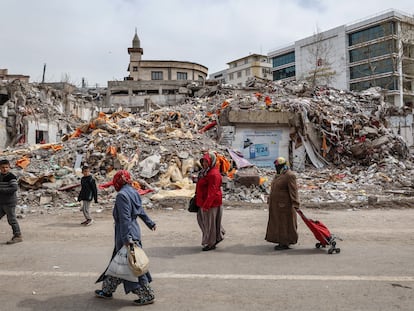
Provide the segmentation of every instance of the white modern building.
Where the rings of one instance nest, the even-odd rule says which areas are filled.
[[[412,108],[414,104],[414,16],[405,13],[391,10],[349,25],[340,26],[297,41],[292,45],[269,52],[267,57],[271,60],[273,80],[307,80],[314,85],[327,85],[335,88],[360,91],[375,86],[381,87],[386,90],[386,101],[394,102],[397,108]]]

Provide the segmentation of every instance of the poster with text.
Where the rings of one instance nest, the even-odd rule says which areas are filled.
[[[278,156],[279,152],[279,147],[280,141],[282,137],[282,130],[261,129],[263,130],[246,130],[243,134],[242,146],[239,147],[244,157],[250,161],[253,164],[259,167],[272,167],[274,159]]]

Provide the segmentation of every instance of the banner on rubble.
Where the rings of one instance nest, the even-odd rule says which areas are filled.
[[[238,129],[238,133],[236,135],[235,147],[239,150],[245,159],[258,167],[273,167],[274,160],[279,156],[288,156],[288,147],[281,155],[280,149],[283,133],[283,129]]]

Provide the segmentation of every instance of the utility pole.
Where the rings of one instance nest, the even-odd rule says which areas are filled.
[[[46,67],[46,63],[44,63],[43,71],[42,82],[43,84],[45,81],[45,77]]]

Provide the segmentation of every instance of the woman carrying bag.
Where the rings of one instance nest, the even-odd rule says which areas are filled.
[[[221,188],[222,182],[222,177],[219,170],[216,165],[216,156],[214,152],[206,152],[200,161],[202,168],[198,176],[198,180],[196,186],[196,204],[199,208],[197,215],[197,220],[202,232],[202,250],[207,251],[214,250],[217,244],[221,242],[224,238],[225,231],[221,225],[223,212],[222,203],[222,192]]]
[[[118,193],[116,197],[115,204],[113,211],[113,216],[115,224],[115,246],[112,258],[114,258],[116,254],[124,245],[128,247],[132,244],[137,244],[142,248],[141,239],[141,234],[140,227],[137,221],[138,216],[151,230],[156,231],[156,225],[149,217],[142,206],[141,198],[136,189],[131,186],[132,179],[128,171],[122,170],[116,173],[113,179],[112,183],[115,189]],[[131,292],[137,295],[138,299],[133,301],[135,304],[142,305],[153,303],[155,300],[154,292],[150,286],[152,279],[151,274],[147,272],[141,276],[137,277],[135,281],[125,280],[112,275],[108,275],[106,270],[96,282],[103,282],[101,290],[96,290],[95,295],[99,298],[104,298],[108,299],[112,298],[112,293],[115,292],[118,286],[123,283],[126,295]]]

